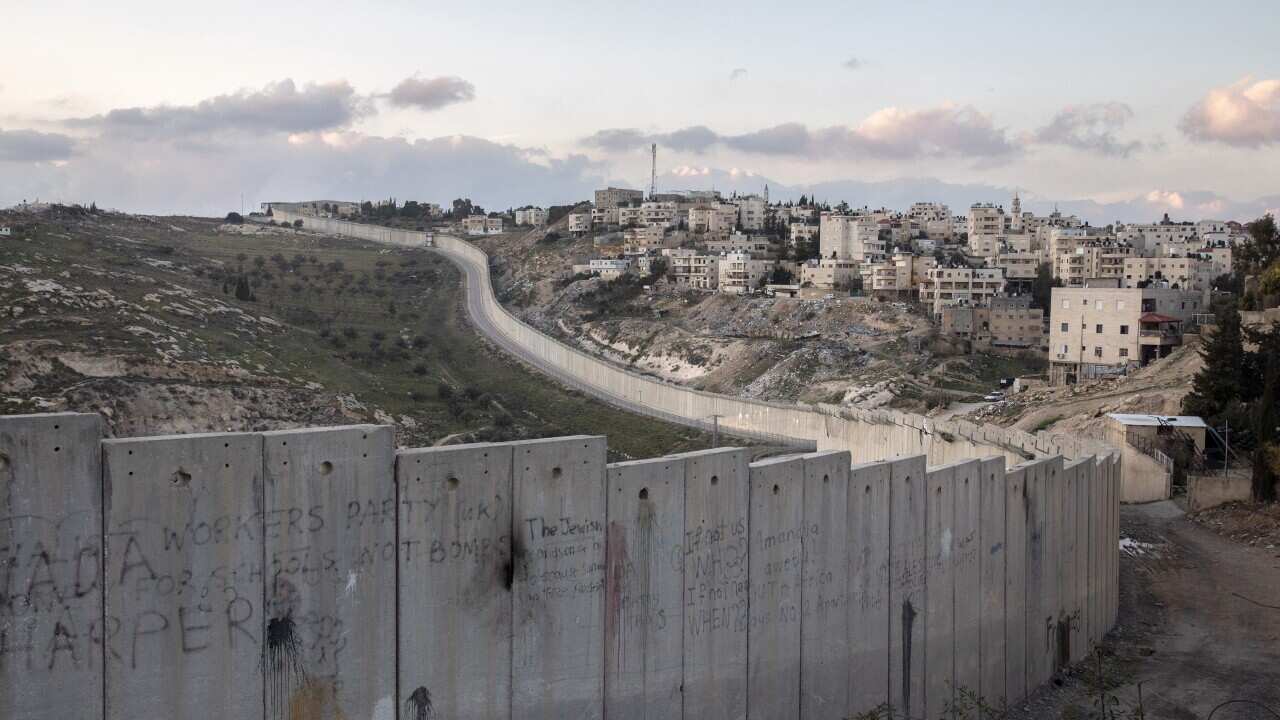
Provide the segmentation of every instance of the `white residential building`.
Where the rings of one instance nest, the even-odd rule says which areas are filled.
[[[793,246],[802,241],[807,242],[813,242],[819,237],[820,225],[811,225],[804,222],[792,222],[788,227],[788,232],[790,243]]]
[[[631,272],[633,263],[631,259],[627,258],[619,259],[591,259],[589,262],[589,272],[606,280],[612,280]]]
[[[595,208],[610,208],[633,203],[638,203],[644,201],[644,191],[609,187],[605,189],[595,191]]]
[[[919,285],[920,302],[929,306],[934,316],[940,316],[943,305],[963,302],[973,306],[986,305],[990,299],[1003,293],[1006,284],[1002,270],[998,268],[964,268],[932,268],[927,271],[925,281]]]
[[[581,235],[590,232],[592,227],[592,216],[590,212],[581,211],[568,214],[567,222],[567,228],[569,232],[577,235]]]
[[[872,215],[853,215],[834,213],[821,214],[819,236],[821,257],[854,261],[863,264],[877,261],[886,254],[886,245],[880,235],[880,225]]]
[[[1152,285],[1196,292],[1201,295],[1204,305],[1208,307],[1213,281],[1216,276],[1213,260],[1197,257],[1131,257],[1124,260],[1124,272],[1123,287],[1132,288]]]
[[[853,280],[860,277],[860,267],[858,263],[848,260],[842,260],[827,258],[811,259],[799,267],[799,282],[803,286],[808,286],[821,289],[846,289],[852,284]]]
[[[738,210],[736,206],[725,203],[717,203],[715,204],[702,204],[690,208],[688,212],[688,230],[698,233],[719,233],[726,234],[734,230],[737,222]]]
[[[591,222],[593,227],[602,227],[619,224],[619,209],[616,205],[611,207],[603,208],[597,207],[592,209],[591,214]]]
[[[718,288],[720,292],[739,294],[750,294],[761,286],[761,282],[771,274],[776,264],[773,260],[755,260],[747,253],[728,253],[720,257],[718,268]]]
[[[718,287],[720,256],[702,254],[687,248],[676,248],[662,251],[668,260],[668,272],[676,285],[697,289],[714,290]]]
[[[710,239],[705,241],[706,250],[713,254],[721,254],[733,252],[744,252],[754,255],[763,255],[771,252],[772,246],[767,236],[749,235],[735,231],[725,239]]]
[[[1003,209],[990,203],[978,203],[971,206],[968,213],[967,231],[970,241],[976,235],[994,235],[1003,234],[1006,229],[1006,221]]]
[[[733,198],[730,203],[737,206],[737,222],[742,229],[748,231],[757,231],[763,229],[765,221],[767,204],[763,198],[753,195]]]
[[[1199,293],[1163,288],[1137,288],[1091,287],[1087,285],[1082,288],[1053,288],[1051,297],[1049,349],[1050,382],[1057,385],[1074,383],[1083,380],[1120,374],[1166,356],[1182,343],[1183,326],[1190,317],[1205,310]]]
[[[517,226],[528,226],[539,227],[545,225],[547,220],[548,214],[546,210],[541,208],[531,207],[530,208],[518,209],[514,211],[514,221]]]
[[[883,299],[902,296],[917,291],[920,286],[928,280],[928,273],[938,265],[936,259],[931,256],[914,255],[909,253],[897,253],[892,258],[879,262],[861,266],[861,274],[864,294]]]

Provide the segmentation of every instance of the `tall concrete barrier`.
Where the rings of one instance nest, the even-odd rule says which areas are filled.
[[[269,432],[262,435],[265,476],[264,525],[267,641],[268,645],[268,714],[278,718],[309,717],[328,718],[385,716],[395,710],[395,660],[382,649],[396,643],[397,510],[393,439],[389,426],[362,426]]]
[[[122,720],[169,717],[251,717],[263,714],[264,704],[274,718],[304,675],[299,636],[288,627],[269,625],[264,610],[264,528],[262,435],[235,433],[103,441],[106,556],[105,648],[106,654],[106,718]],[[300,523],[278,529],[281,534],[303,529]]]
[[[782,404],[714,394],[677,385],[631,371],[549,337],[515,317],[498,302],[493,292],[488,255],[467,241],[446,234],[406,231],[291,212],[289,203],[271,203],[275,218],[326,234],[403,247],[430,247],[461,267],[466,277],[469,313],[478,330],[516,357],[567,385],[622,408],[698,428],[710,429],[715,416],[720,430],[745,437],[824,450],[848,450],[856,463],[924,454],[932,464],[951,463],[968,458],[995,455],[1005,457],[1009,464],[1056,455],[1076,459],[1115,451],[1100,440],[1040,432],[1034,435],[991,425],[980,426],[964,421],[935,421],[918,415],[882,410],[866,410],[828,405]]]
[[[591,436],[394,451],[390,427],[375,426],[103,440],[93,415],[0,417],[0,670],[5,714],[26,719],[203,717],[416,720],[431,718],[849,718],[890,703],[897,716],[939,716],[962,689],[995,704],[1019,702],[1101,640],[1115,620],[1119,485],[1115,459],[1041,459],[1005,470],[1003,456],[927,468],[924,455],[853,466],[847,452],[809,453],[747,464],[747,450],[727,448],[606,466],[606,439]]]
[[[511,713],[512,541],[512,446],[506,443],[403,450],[396,457],[396,483],[398,490],[398,696],[403,718],[413,719],[436,716],[472,720],[509,718]]]
[[[0,718],[101,717],[103,710],[103,639],[102,507],[99,441],[104,427],[99,415],[61,414],[0,417]]]

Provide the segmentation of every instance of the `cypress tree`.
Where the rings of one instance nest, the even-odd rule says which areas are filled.
[[[1240,315],[1234,304],[1225,303],[1217,309],[1216,330],[1199,351],[1205,365],[1194,377],[1191,391],[1183,400],[1183,412],[1189,415],[1196,415],[1207,419],[1220,416],[1231,402],[1243,400],[1247,393],[1243,382],[1246,372],[1246,363]]]

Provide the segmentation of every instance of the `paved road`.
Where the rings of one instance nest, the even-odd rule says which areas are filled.
[[[550,376],[564,385],[626,411],[644,415],[709,432],[714,430],[712,420],[693,420],[640,405],[591,385],[582,382],[570,373],[517,345],[500,332],[490,316],[485,294],[491,291],[485,280],[489,271],[487,265],[474,257],[441,247],[432,248],[461,269],[464,276],[465,304],[468,316],[479,332],[508,353],[540,372]],[[720,432],[726,435],[813,450],[813,443],[738,430],[731,430],[721,427]]]

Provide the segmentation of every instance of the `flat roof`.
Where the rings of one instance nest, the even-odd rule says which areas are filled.
[[[1155,426],[1166,425],[1178,427],[1206,428],[1208,426],[1200,416],[1174,416],[1138,414],[1109,413],[1108,417],[1114,419],[1124,425],[1143,426]]]

